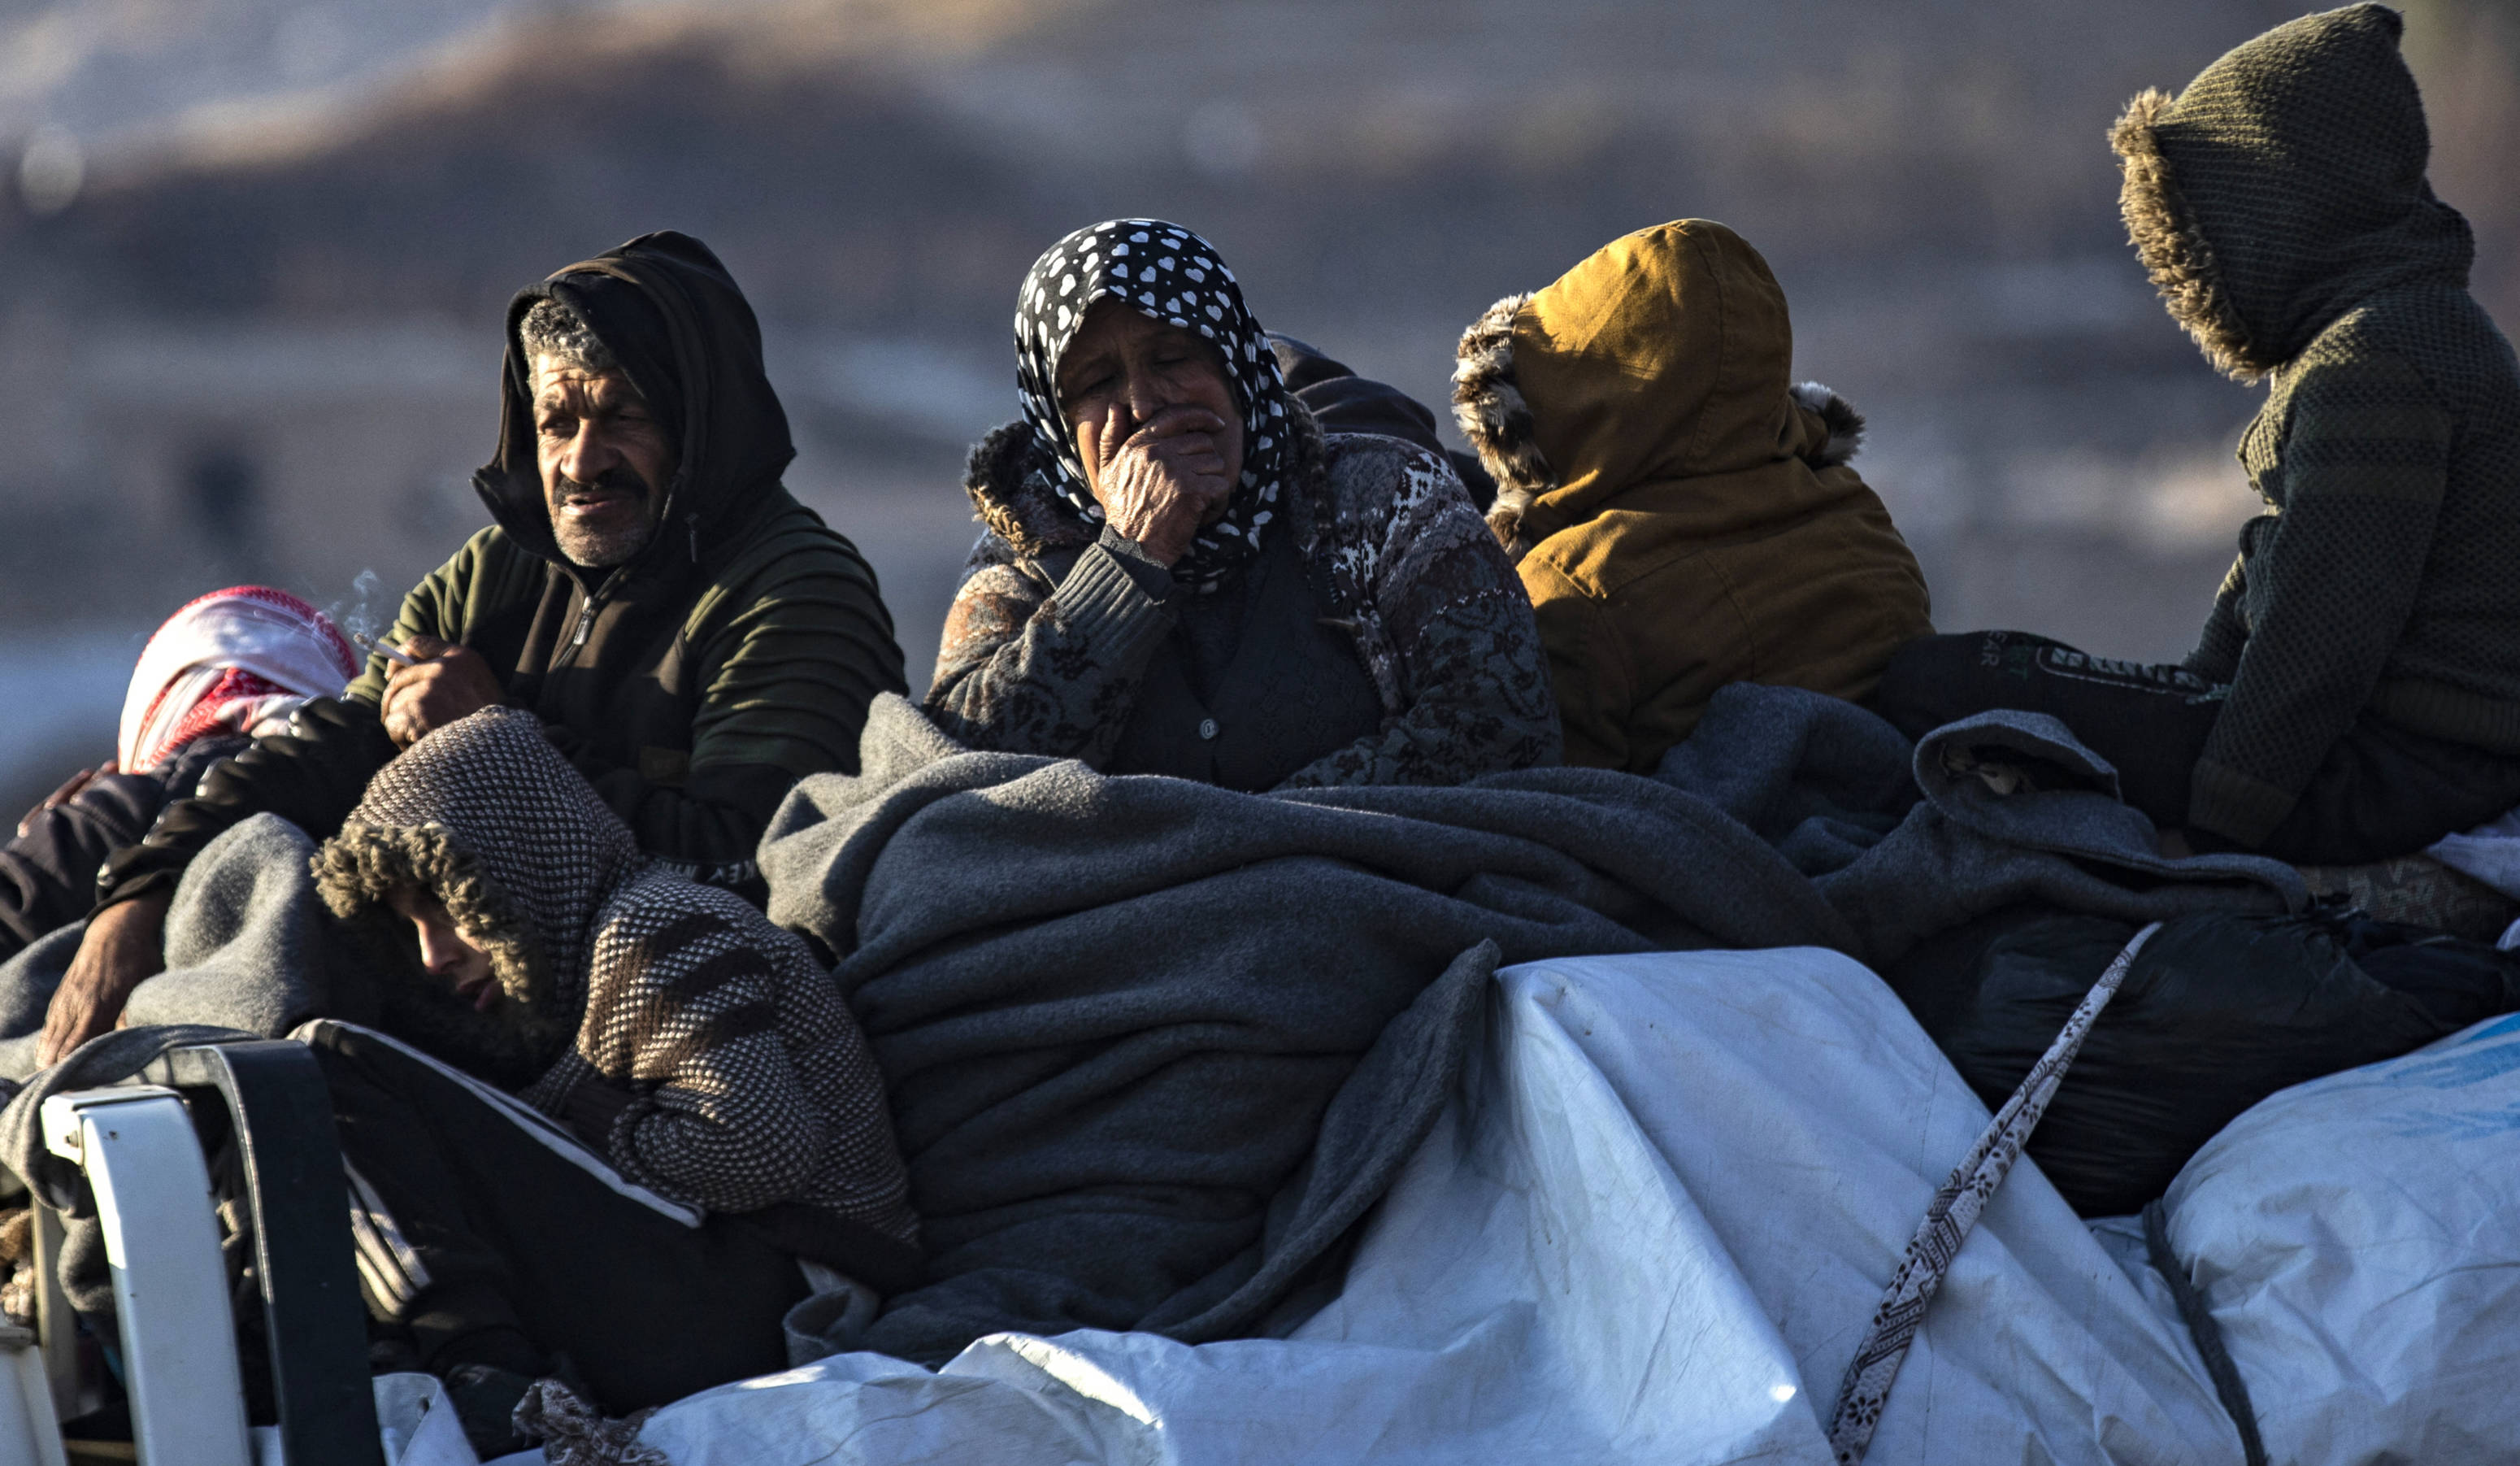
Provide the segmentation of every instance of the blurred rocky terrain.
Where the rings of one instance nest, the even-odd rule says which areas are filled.
[[[642,231],[672,226],[707,239],[752,295],[803,452],[790,483],[876,560],[920,684],[972,527],[958,483],[963,446],[1012,409],[1007,324],[1019,272],[1059,233],[1111,214],[1160,214],[1201,229],[1232,258],[1257,315],[1439,405],[1460,328],[1502,294],[1536,288],[1619,232],[1689,214],[1727,220],[1766,252],[1794,302],[1799,372],[1845,391],[1871,419],[1863,467],[1926,563],[1942,626],[2015,624],[2134,658],[2183,652],[2253,502],[2228,455],[2255,394],[2213,376],[2153,301],[2119,227],[2106,127],[2135,90],[2180,84],[2224,49],[2307,7],[2257,0],[1789,0],[1752,8],[1704,0],[1222,0],[1191,8],[1137,0],[652,0],[308,4],[301,0],[0,0],[0,809],[60,765],[101,756],[137,639],[190,594],[251,577],[381,622],[404,588],[486,520],[468,483],[495,435],[499,313],[516,287]],[[2408,43],[2434,119],[2436,188],[2478,225],[2478,293],[2507,325],[2520,314],[2520,7],[2503,0],[2409,0]]]

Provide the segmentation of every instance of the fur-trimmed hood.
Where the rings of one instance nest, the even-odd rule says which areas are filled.
[[[586,979],[598,918],[618,889],[647,864],[628,829],[545,736],[539,718],[522,710],[492,707],[428,734],[382,769],[342,828],[313,858],[317,890],[333,912],[346,920],[390,917],[385,908],[396,889],[416,887],[437,896],[466,938],[489,953],[497,982],[542,1048],[574,1034],[585,1004]]]
[[[1846,464],[1861,443],[1864,420],[1844,399],[1816,383],[1791,384],[1792,336],[1785,298],[1761,255],[1728,226],[1684,219],[1616,240],[1541,292],[1505,297],[1463,332],[1453,381],[1457,421],[1499,485],[1489,525],[1516,557],[1556,531],[1589,520],[1642,487],[1693,481],[1682,511],[1704,521],[1709,534],[1769,521],[1835,495],[1815,474]]]
[[[1025,560],[1089,543],[1099,535],[1102,527],[1085,519],[1052,489],[1033,428],[1019,418],[987,433],[969,451],[964,484],[983,525]],[[1284,509],[1288,527],[1309,550],[1323,518],[1327,481],[1323,434],[1308,410],[1291,396],[1287,402]]]
[[[2210,65],[2176,98],[2152,89],[2136,97],[2110,132],[2123,171],[2122,209],[2130,237],[2170,312],[2218,368],[2241,381],[2256,381],[2298,355],[2325,327],[2381,290],[2433,276],[2463,286],[2474,250],[2466,220],[2433,196],[2425,176],[2429,144],[2420,96],[2398,49],[2403,20],[2383,5],[2362,4],[2291,21],[2244,43]]]

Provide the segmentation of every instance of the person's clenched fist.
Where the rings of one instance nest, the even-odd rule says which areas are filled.
[[[400,648],[416,661],[414,665],[397,667],[385,687],[382,704],[382,721],[388,735],[398,747],[408,747],[430,732],[500,702],[504,691],[485,660],[472,649],[427,636],[413,636]]]

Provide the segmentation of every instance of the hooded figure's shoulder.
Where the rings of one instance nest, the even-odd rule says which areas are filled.
[[[1450,460],[1414,442],[1376,433],[1328,433],[1322,438],[1324,490],[1322,504],[1331,523],[1384,526],[1405,519],[1423,522],[1456,510],[1473,526],[1479,525],[1478,514]]]
[[[549,563],[521,545],[502,527],[494,524],[474,532],[429,578],[472,591],[480,588],[532,585],[538,590]]]
[[[593,987],[599,991],[620,982],[665,983],[705,963],[723,965],[731,977],[737,968],[766,969],[783,978],[820,969],[802,939],[771,923],[762,912],[729,890],[697,882],[665,861],[651,861],[644,869],[619,885],[595,918]],[[760,961],[756,967],[732,953],[749,953]]]
[[[2330,384],[2359,380],[2420,382],[2435,403],[2460,417],[2485,417],[2520,422],[2520,364],[2508,340],[2466,289],[2447,283],[2422,282],[2392,289],[2362,300],[2322,330],[2284,371],[2285,386],[2295,391],[2313,377]]]
[[[819,513],[797,502],[782,490],[770,511],[738,548],[721,578],[839,574],[872,580],[872,573],[862,553],[845,533],[830,525]]]
[[[876,573],[852,540],[781,489],[739,541],[729,546],[710,575],[696,616],[718,604],[753,605],[767,598],[836,598],[849,603],[880,601]]]
[[[498,613],[530,606],[541,593],[552,571],[547,562],[521,546],[502,528],[495,526],[482,528],[405,595],[389,639],[398,641],[417,633],[469,644],[472,630]],[[371,657],[360,678],[353,683],[349,695],[380,702],[388,666],[382,657]]]

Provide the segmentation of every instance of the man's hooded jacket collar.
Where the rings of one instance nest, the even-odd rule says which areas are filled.
[[[795,453],[785,412],[765,374],[757,318],[723,265],[704,243],[679,232],[659,230],[556,273],[512,299],[507,318],[501,435],[497,454],[473,481],[498,526],[520,546],[573,575],[577,571],[560,551],[551,528],[537,462],[529,364],[518,345],[518,327],[535,302],[552,298],[575,312],[614,355],[674,439],[680,460],[656,532],[630,567],[662,573],[698,563],[712,542],[778,496],[782,475]]]
[[[2175,99],[2155,89],[2137,96],[2114,128],[2111,141],[2125,167],[2122,207],[2132,240],[2172,314],[2218,367],[2241,381],[2255,381],[2296,357],[2319,333],[2363,299],[2393,287],[2428,280],[2463,287],[2474,252],[2464,217],[2433,196],[2425,177],[2430,143],[2417,88],[2399,52],[2402,18],[2378,4],[2362,4],[2290,21],[2237,47],[2208,67]]]

